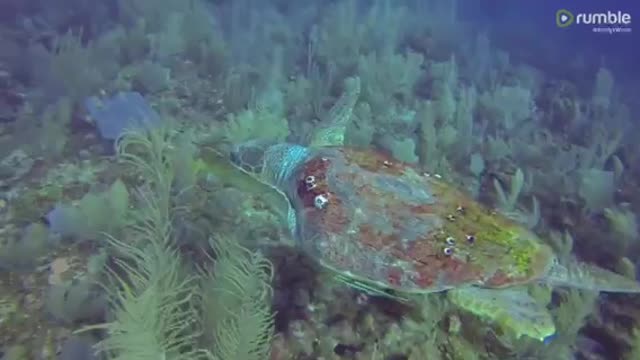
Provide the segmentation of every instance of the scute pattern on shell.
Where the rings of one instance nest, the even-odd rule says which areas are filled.
[[[507,219],[484,207],[435,177],[419,173],[414,167],[394,160],[377,152],[334,147],[317,150],[294,172],[291,187],[287,192],[298,219],[297,238],[303,249],[325,266],[357,280],[382,288],[388,288],[408,293],[435,292],[466,285],[500,287],[528,282],[541,276],[546,272],[553,256],[548,248],[533,235]],[[320,208],[315,201],[319,195],[328,201]]]

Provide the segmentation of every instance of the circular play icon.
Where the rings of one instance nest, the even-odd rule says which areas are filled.
[[[561,9],[556,12],[556,24],[557,26],[562,28],[570,26],[574,21],[575,18],[573,14],[569,11],[565,9]]]

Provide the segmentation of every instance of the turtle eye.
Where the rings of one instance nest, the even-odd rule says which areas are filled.
[[[451,256],[453,254],[454,250],[454,248],[452,247],[446,247],[443,249],[443,253],[447,256]]]

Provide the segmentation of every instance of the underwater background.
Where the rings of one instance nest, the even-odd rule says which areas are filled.
[[[640,6],[630,1],[366,0],[0,0],[0,359],[154,359],[278,360],[351,359],[363,360],[516,359],[640,359],[640,238],[637,219],[640,206],[640,49],[636,25]],[[469,205],[438,217],[443,222],[473,218],[470,227],[496,235],[490,248],[516,269],[523,264],[514,239],[497,235],[530,234],[535,248],[553,249],[544,260],[552,267],[534,279],[498,286],[394,287],[388,279],[358,280],[356,262],[336,271],[335,260],[304,249],[318,239],[290,225],[307,221],[322,236],[329,230],[310,220],[287,187],[289,157],[270,159],[265,154],[283,144],[300,153],[353,149],[365,160],[388,159],[367,168],[374,176],[394,165],[425,178],[419,183],[442,187],[444,196]],[[448,236],[437,264],[444,264],[454,244]],[[317,195],[311,205],[321,211],[327,198]],[[491,255],[466,258],[490,266]],[[400,188],[388,188],[386,194],[399,197]],[[304,178],[310,191],[316,178]],[[445,278],[453,270],[442,265]]]

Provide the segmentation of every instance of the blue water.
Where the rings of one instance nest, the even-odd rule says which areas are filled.
[[[604,63],[613,68],[621,75],[637,80],[637,65],[640,61],[640,46],[638,46],[637,23],[640,16],[640,5],[633,2],[621,0],[603,2],[595,1],[518,2],[497,0],[499,1],[464,1],[460,3],[460,14],[462,18],[492,33],[492,37],[500,44],[518,48],[526,62],[538,64],[560,76],[568,72],[567,68],[575,58],[576,54],[583,54],[589,68],[596,68]],[[632,34],[594,34],[588,26],[580,27],[558,28],[555,23],[556,12],[560,9],[566,9],[574,13],[618,11],[629,13],[632,18]]]

